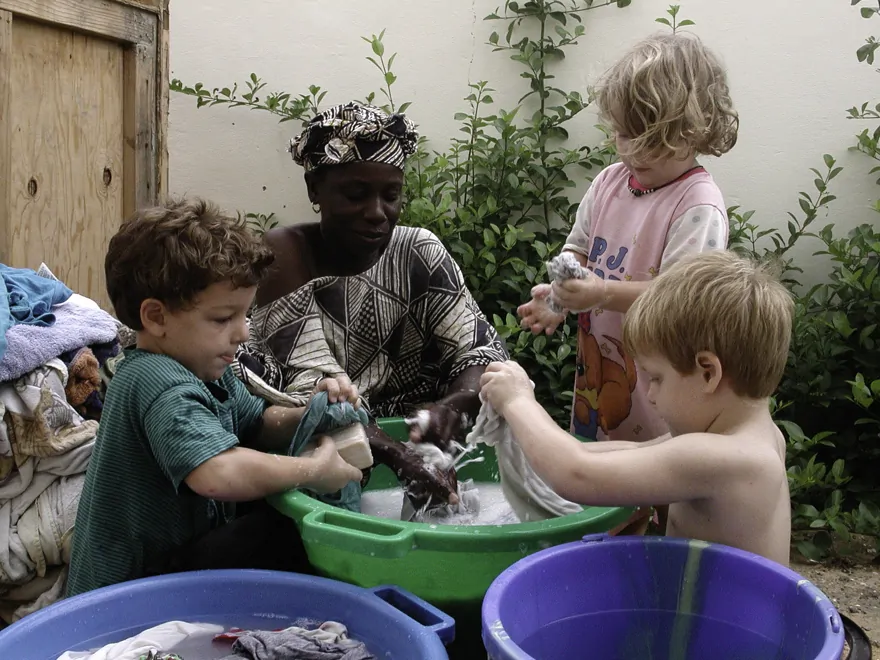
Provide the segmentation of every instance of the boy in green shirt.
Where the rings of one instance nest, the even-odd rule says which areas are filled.
[[[303,486],[318,492],[334,492],[363,475],[339,456],[331,440],[325,438],[311,458],[296,458],[263,452],[287,447],[304,410],[270,406],[248,393],[229,369],[238,346],[249,338],[246,317],[259,283],[273,261],[272,255],[242,224],[203,201],[184,201],[140,212],[122,226],[110,243],[105,265],[108,292],[119,320],[137,332],[137,347],[126,351],[107,390],[100,428],[88,471],[76,521],[67,595],[73,595],[126,580],[181,570],[208,568],[263,568],[285,570],[309,570],[295,524],[261,502],[240,518],[232,519],[230,503],[259,501],[272,494]],[[339,383],[323,380],[321,389],[339,390]]]

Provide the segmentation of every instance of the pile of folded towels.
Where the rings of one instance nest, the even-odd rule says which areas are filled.
[[[8,624],[63,597],[75,516],[100,417],[104,384],[120,352],[119,323],[92,300],[74,293],[42,265],[39,270],[17,269],[0,264],[0,618]]]

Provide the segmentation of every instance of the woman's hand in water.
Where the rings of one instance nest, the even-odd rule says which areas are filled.
[[[532,383],[529,377],[520,365],[513,361],[496,362],[489,365],[482,377],[481,382],[482,391],[495,410],[503,416],[508,406],[512,405],[515,401],[528,400],[534,401],[534,391]]]
[[[518,307],[517,312],[521,319],[521,327],[537,335],[543,333],[551,335],[555,332],[559,325],[565,318],[565,313],[554,313],[547,304],[547,299],[551,292],[551,286],[547,284],[542,284],[534,287],[531,292],[532,300]]]
[[[463,424],[462,413],[454,406],[441,401],[417,412],[411,419],[409,437],[412,442],[426,442],[436,445],[442,452],[449,452],[451,443],[461,441],[463,437]]]
[[[454,504],[458,502],[458,485],[455,470],[444,471],[426,463],[423,456],[404,444],[395,441],[375,425],[371,424],[367,429],[367,433],[376,464],[383,464],[392,469],[417,508],[425,505],[429,498],[433,504],[450,503]]]
[[[315,390],[316,393],[322,391],[327,392],[330,403],[338,403],[346,401],[350,402],[356,409],[360,404],[360,396],[357,387],[345,374],[334,377],[325,377],[318,381]]]

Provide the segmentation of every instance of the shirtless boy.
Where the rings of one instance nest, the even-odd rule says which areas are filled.
[[[648,442],[609,441],[600,443],[581,443],[559,428],[535,400],[528,375],[514,362],[490,364],[482,379],[483,393],[508,423],[536,472],[561,495],[580,504],[599,506],[637,506],[647,503],[670,504],[667,535],[715,542],[747,550],[787,566],[789,559],[790,531],[790,503],[785,461],[785,442],[769,413],[769,399],[780,381],[787,359],[794,305],[788,291],[763,268],[726,251],[710,251],[686,258],[659,276],[631,307],[624,322],[624,344],[650,379],[648,398],[672,430],[670,435]]]

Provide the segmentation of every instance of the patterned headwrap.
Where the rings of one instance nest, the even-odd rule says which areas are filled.
[[[389,115],[377,107],[350,102],[332,107],[316,115],[300,135],[291,140],[289,149],[295,162],[309,172],[321,166],[363,161],[384,163],[403,169],[406,158],[415,152],[418,138],[416,127],[404,114]]]

